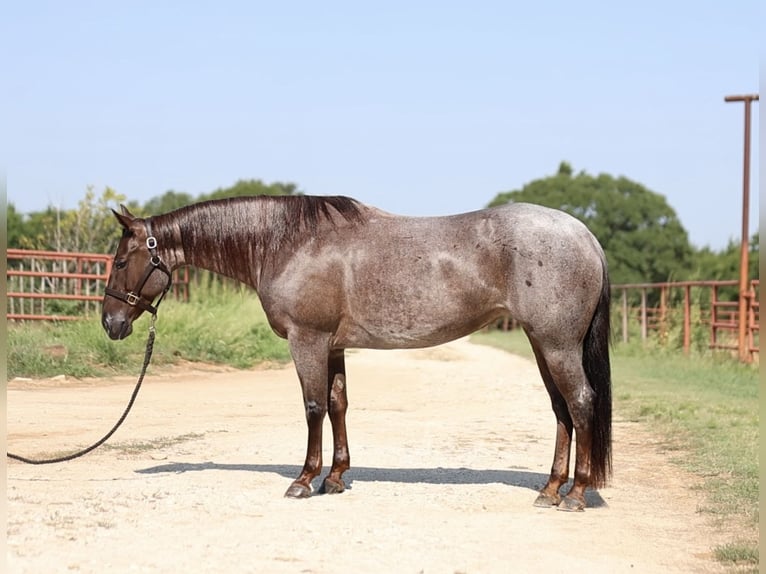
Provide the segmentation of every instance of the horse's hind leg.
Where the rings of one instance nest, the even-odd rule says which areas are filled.
[[[345,488],[345,484],[342,479],[342,475],[350,466],[350,459],[348,447],[345,419],[348,404],[346,387],[345,363],[343,350],[331,352],[328,364],[328,387],[329,413],[333,434],[333,462],[329,473],[323,482],[320,492],[331,494],[343,492]]]
[[[558,506],[562,500],[558,490],[568,481],[573,424],[565,401],[555,384],[546,362],[537,346],[533,344],[533,349],[542,378],[551,399],[552,406],[557,422],[557,427],[554,456],[550,476],[546,484],[540,492],[534,504],[535,506],[544,507]]]
[[[557,506],[561,510],[576,511],[585,509],[585,491],[591,481],[590,463],[592,436],[592,423],[594,408],[594,393],[589,384],[582,365],[582,356],[579,350],[572,348],[542,352],[544,365],[541,369],[546,386],[549,390],[558,422],[556,449],[551,475],[548,482],[541,492],[541,498],[556,492],[553,501],[558,495],[558,490],[566,481],[569,458],[569,447],[574,429],[576,440],[576,454],[573,486]],[[534,344],[536,356],[540,357],[540,350]],[[555,388],[556,392],[551,392],[551,382]]]

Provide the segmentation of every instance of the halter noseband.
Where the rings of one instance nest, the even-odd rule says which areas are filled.
[[[135,306],[156,316],[157,312],[157,308],[171,287],[172,281],[171,271],[167,267],[161,259],[157,252],[157,241],[151,232],[150,218],[146,218],[145,225],[147,234],[146,245],[151,256],[149,264],[140,280],[136,289],[127,293],[122,292],[108,287],[105,288],[105,294],[126,302],[128,305]],[[155,270],[159,270],[167,275],[167,283],[155,305],[148,303],[140,297],[141,292],[146,283],[151,275]]]

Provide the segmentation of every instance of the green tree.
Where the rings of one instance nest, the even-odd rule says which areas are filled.
[[[44,211],[31,213],[22,217],[11,203],[8,207],[9,246],[18,248],[73,252],[110,253],[115,249],[120,235],[119,226],[116,226],[109,206],[125,201],[125,197],[107,186],[98,197],[93,187],[88,187],[84,196],[75,210],[61,210],[50,206]]]
[[[266,185],[261,179],[250,179],[248,180],[238,180],[234,185],[227,188],[220,188],[212,192],[206,196],[201,196],[199,200],[208,199],[219,199],[243,196],[272,195],[300,195],[297,185],[293,183],[274,182]]]
[[[15,205],[12,203],[8,203],[7,206],[6,224],[7,238],[7,248],[22,248],[21,242],[24,232],[24,220],[22,214],[16,211]]]
[[[168,212],[200,201],[245,196],[270,195],[299,195],[300,193],[296,184],[292,183],[275,182],[268,184],[259,179],[249,179],[247,180],[238,180],[234,185],[224,188],[219,188],[207,194],[201,194],[195,198],[188,193],[169,190],[162,195],[152,198],[141,207],[133,212],[137,215],[154,215]]]
[[[739,279],[740,254],[740,242],[730,241],[725,249],[720,252],[714,252],[708,247],[698,250],[695,255],[695,268],[694,279],[724,280]],[[749,279],[759,278],[759,233],[757,232],[749,239],[748,274]]]
[[[146,214],[162,214],[188,205],[194,202],[194,198],[188,193],[169,190],[162,195],[151,199],[144,204],[143,208],[134,213],[137,215]]]
[[[668,205],[664,197],[627,178],[601,174],[595,177],[582,171],[575,176],[569,163],[562,161],[555,175],[532,181],[521,189],[498,194],[488,205],[492,206],[512,202],[529,202],[564,210],[584,222],[599,240],[607,254],[612,283],[657,282],[684,278],[691,269],[693,251],[686,232],[673,209]]]
[[[55,248],[50,243],[51,230],[55,227],[58,215],[54,208],[49,206],[45,211],[37,212],[20,216],[21,224],[16,233],[13,244],[9,241],[9,247],[15,247],[25,249],[51,250]],[[17,218],[16,223],[19,222]]]
[[[726,248],[720,252],[714,252],[708,246],[695,252],[694,263],[695,269],[691,278],[702,280],[738,280],[740,271],[740,242],[730,241]],[[757,231],[749,241],[748,278],[752,280],[759,278],[759,235]],[[726,287],[719,290],[719,299],[735,301],[738,299],[739,286]]]

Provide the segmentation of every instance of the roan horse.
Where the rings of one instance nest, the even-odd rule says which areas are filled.
[[[338,493],[346,489],[341,475],[350,467],[345,420],[347,404],[344,350],[348,348],[396,349],[433,346],[462,337],[503,316],[510,315],[522,326],[530,341],[557,420],[555,451],[550,477],[535,501],[536,506],[556,506],[563,510],[584,510],[586,488],[604,486],[611,473],[611,403],[609,349],[609,285],[605,258],[599,243],[582,223],[562,211],[520,203],[445,217],[399,217],[344,197],[262,196],[203,202],[145,219],[135,217],[123,207],[115,214],[123,229],[103,304],[102,324],[112,340],[130,336],[133,321],[144,311],[155,313],[154,301],[168,290],[171,270],[191,264],[238,280],[256,289],[270,325],[279,336],[287,339],[302,389],[308,428],[307,454],[302,471],[285,493],[286,497],[309,497],[312,481],[322,471],[322,425],[328,411],[333,431],[333,460],[319,492]],[[573,430],[577,436],[573,486],[563,498],[558,491],[568,481]]]

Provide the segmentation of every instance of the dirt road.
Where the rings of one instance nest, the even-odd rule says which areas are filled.
[[[422,351],[351,351],[347,359],[350,408],[348,422],[352,469],[346,473],[347,491],[339,495],[316,495],[306,500],[285,499],[282,495],[300,469],[305,454],[306,430],[298,383],[292,367],[244,372],[215,369],[176,369],[160,374],[150,373],[132,414],[107,445],[80,459],[59,465],[30,466],[8,461],[8,565],[10,573],[103,572],[413,573],[574,572],[619,573],[720,572],[709,552],[717,537],[697,510],[699,492],[688,488],[695,482],[671,465],[646,428],[615,419],[614,478],[611,487],[589,494],[587,512],[571,514],[531,506],[546,477],[553,453],[554,419],[535,365],[525,359],[463,341]],[[130,395],[133,379],[9,382],[8,398],[8,449],[19,454],[40,455],[75,450],[100,437],[114,423]],[[325,464],[332,456],[329,423],[325,431]]]

